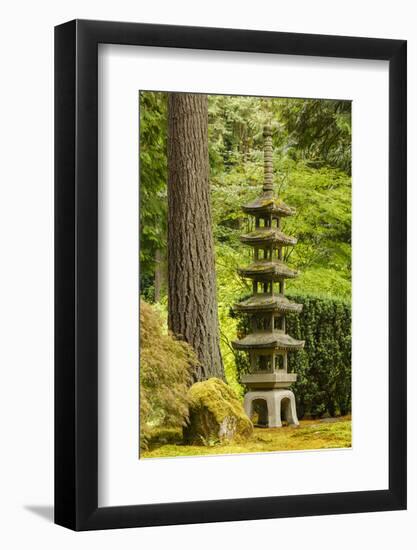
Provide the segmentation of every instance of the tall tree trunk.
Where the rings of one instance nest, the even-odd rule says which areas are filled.
[[[207,96],[203,95],[169,93],[168,110],[168,270],[168,324],[173,333],[181,337],[193,346],[201,364],[201,371],[195,374],[197,380],[213,377],[225,378],[220,349],[219,329],[216,292],[215,262],[212,230],[209,177],[208,140],[208,107]]]

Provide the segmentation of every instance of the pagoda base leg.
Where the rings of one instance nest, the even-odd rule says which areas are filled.
[[[274,389],[272,390],[256,390],[247,392],[244,398],[244,409],[248,417],[251,418],[253,414],[255,401],[265,401],[268,413],[268,428],[282,427],[282,420],[286,421],[289,425],[299,425],[296,409],[296,405],[294,393],[287,389]]]

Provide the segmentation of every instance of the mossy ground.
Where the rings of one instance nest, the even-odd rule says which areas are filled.
[[[351,447],[351,419],[349,415],[331,421],[315,420],[302,420],[299,427],[285,426],[281,428],[255,428],[252,435],[246,440],[208,446],[185,445],[181,443],[181,432],[173,430],[156,433],[148,451],[141,453],[141,458],[148,458],[205,455],[251,453],[278,451],[305,450],[319,449],[346,448]]]

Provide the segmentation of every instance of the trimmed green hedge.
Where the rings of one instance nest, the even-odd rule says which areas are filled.
[[[304,305],[301,314],[287,314],[287,332],[295,338],[305,340],[305,348],[301,351],[288,354],[288,370],[298,373],[297,381],[292,388],[295,393],[299,418],[308,417],[320,417],[327,413],[332,416],[348,414],[351,410],[351,304],[334,299],[295,295],[287,297]],[[244,353],[238,353],[236,357],[239,376],[248,370],[248,356]],[[239,330],[242,334],[247,332],[247,316],[239,316]]]

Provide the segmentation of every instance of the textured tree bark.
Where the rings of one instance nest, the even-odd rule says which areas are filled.
[[[168,102],[168,313],[168,324],[173,333],[182,338],[194,347],[202,367],[195,375],[196,380],[218,377],[224,379],[224,372],[220,349],[219,328],[217,308],[214,245],[212,232],[209,175],[208,142],[208,109],[207,96],[203,95],[171,93]]]

